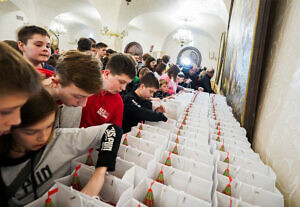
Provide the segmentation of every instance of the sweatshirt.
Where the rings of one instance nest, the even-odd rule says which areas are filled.
[[[163,113],[154,111],[152,109],[152,103],[148,100],[143,99],[138,96],[134,91],[132,91],[125,96],[123,101],[124,103],[124,111],[123,122],[122,126],[124,133],[126,133],[130,131],[132,126],[136,126],[139,122],[144,121],[167,121],[167,118]]]
[[[107,167],[109,171],[114,171],[117,154],[119,147],[122,134],[122,130],[117,126],[108,124],[87,128],[64,128],[55,129],[51,141],[44,147],[39,150],[43,150],[42,154],[34,169],[31,170],[31,174],[34,174],[34,178],[37,185],[35,188],[30,175],[28,177],[15,194],[12,199],[9,200],[9,206],[22,206],[34,200],[34,191],[39,198],[54,184],[54,180],[65,176],[71,173],[71,160],[87,152],[91,148],[99,149],[99,152],[96,167]],[[1,191],[5,191],[5,187],[10,185],[27,163],[31,161],[30,156],[36,152],[28,152],[23,158],[13,159],[2,156],[0,160],[1,180]],[[3,197],[5,193],[0,191],[0,200],[3,205],[3,200],[7,201],[7,199]]]

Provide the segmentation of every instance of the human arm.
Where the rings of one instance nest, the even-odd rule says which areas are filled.
[[[101,190],[104,183],[105,176],[106,170],[107,172],[107,167],[98,167],[100,168],[96,168],[94,173],[90,180],[88,182],[85,186],[81,191],[81,192],[86,194],[90,196],[94,196],[98,195]]]
[[[96,165],[96,169],[93,175],[89,181],[86,185],[82,190],[82,192],[91,196],[94,196],[99,194],[103,185],[106,171],[114,171],[115,167],[116,159],[120,144],[122,134],[122,130],[118,126],[112,125],[110,125],[105,131],[105,132],[102,137],[98,155],[98,159]]]

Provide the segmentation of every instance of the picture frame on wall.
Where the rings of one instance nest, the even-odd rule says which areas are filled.
[[[236,118],[247,131],[247,135],[250,142],[252,141],[255,118],[256,107],[263,55],[267,28],[270,6],[270,0],[233,0],[231,3],[231,13],[227,33],[224,67],[220,79],[220,93],[226,96],[227,102],[232,108]]]
[[[226,46],[226,32],[224,32],[221,34],[220,43],[218,57],[218,61],[217,66],[215,82],[216,90],[219,94],[220,88],[221,77],[224,69],[225,54]]]

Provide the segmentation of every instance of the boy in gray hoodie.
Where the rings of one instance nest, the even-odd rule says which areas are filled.
[[[97,195],[100,191],[104,182],[104,176],[106,171],[113,171],[115,168],[115,163],[119,147],[122,134],[122,129],[117,126],[109,124],[82,129],[53,129],[57,109],[57,105],[51,96],[47,91],[43,90],[41,93],[33,97],[22,107],[21,114],[22,122],[19,126],[12,128],[11,134],[2,136],[0,140],[0,204],[6,206],[23,206],[28,203],[41,196],[54,184],[54,180],[67,175],[71,173],[70,165],[73,158],[85,153],[92,147],[99,150],[95,173],[82,191],[91,196]]]

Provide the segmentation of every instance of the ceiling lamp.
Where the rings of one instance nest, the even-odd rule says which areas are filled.
[[[173,39],[179,43],[181,47],[182,47],[187,44],[188,44],[193,41],[193,39],[192,32],[190,30],[184,29],[179,29],[175,35],[174,33]]]
[[[52,31],[58,36],[66,33],[67,31],[68,30],[64,27],[65,26],[59,23],[54,22],[54,23],[51,24],[50,29]]]
[[[110,30],[107,26],[104,26],[101,30],[101,34],[104,36],[108,36],[109,38],[114,37],[119,38],[117,39],[122,39],[126,36],[128,36],[128,32],[125,30],[124,30],[120,32],[114,32]]]
[[[131,0],[126,0],[128,6],[130,4]]]

